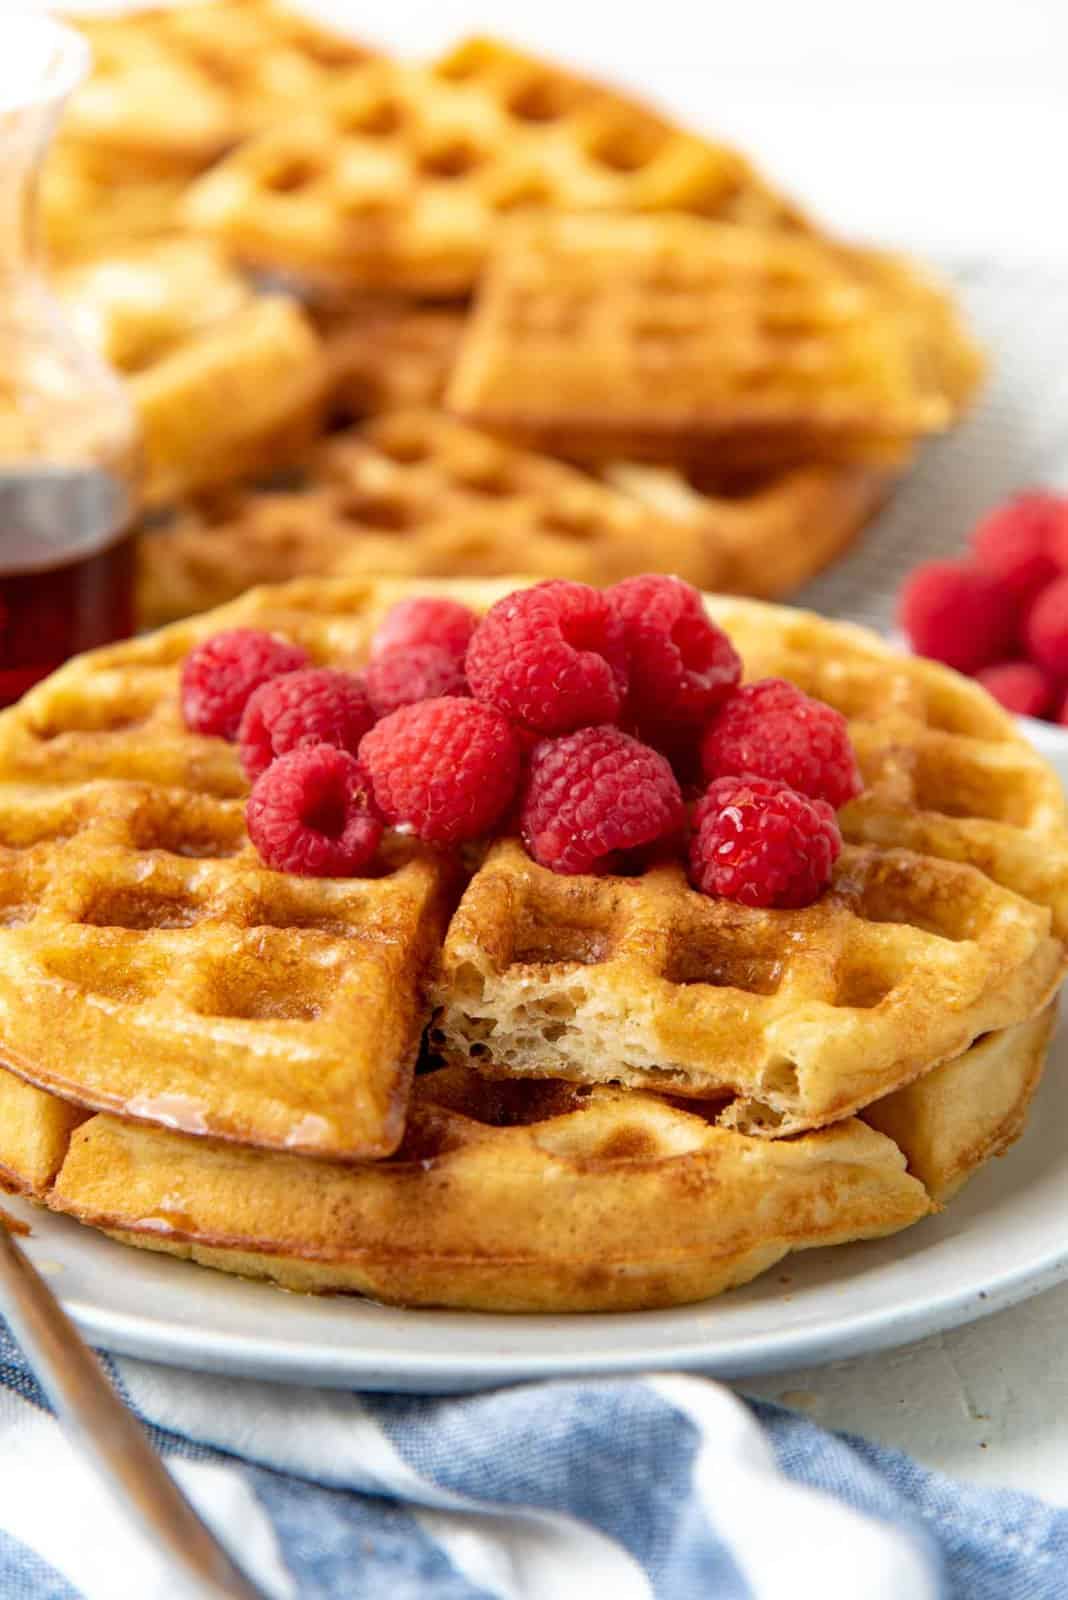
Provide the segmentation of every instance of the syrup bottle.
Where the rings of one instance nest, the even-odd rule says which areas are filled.
[[[0,23],[0,705],[9,704],[73,653],[128,635],[133,627],[131,526],[136,507],[138,432],[132,408],[120,380],[71,330],[41,266],[36,210],[38,175],[65,100],[89,70],[89,46],[79,34],[46,17],[22,13]]]

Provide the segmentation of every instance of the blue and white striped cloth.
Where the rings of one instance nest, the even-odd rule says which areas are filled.
[[[1020,1494],[967,1487],[925,1470],[896,1452],[828,1432],[781,1408],[743,1403],[722,1385],[690,1375],[547,1383],[458,1397],[340,1394],[172,1371],[131,1360],[104,1358],[114,1382],[140,1415],[190,1497],[273,1596],[319,1600],[617,1600],[830,1600],[1062,1600],[1068,1590],[1068,1514]],[[182,1600],[174,1583],[67,1446],[16,1346],[0,1327],[0,1598],[15,1600]]]

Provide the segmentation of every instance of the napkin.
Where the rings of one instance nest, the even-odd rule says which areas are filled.
[[[618,1600],[963,1600],[1062,1600],[1068,1556],[1068,1514],[1021,1494],[970,1487],[924,1469],[902,1454],[825,1430],[780,1407],[744,1401],[710,1379],[668,1373],[600,1381],[556,1381],[456,1396],[339,1393],[170,1370],[125,1358],[102,1358],[110,1376],[197,1507],[272,1597],[306,1600]],[[179,1600],[182,1592],[67,1445],[13,1340],[0,1328],[0,1595],[10,1600]]]

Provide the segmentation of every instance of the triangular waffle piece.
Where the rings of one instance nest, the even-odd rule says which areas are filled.
[[[344,1168],[282,1155],[227,1149],[97,1116],[87,1122],[59,1101],[0,1072],[0,1181],[131,1243],[304,1291],[359,1291],[407,1305],[443,1304],[482,1310],[621,1310],[682,1303],[746,1282],[794,1250],[886,1234],[917,1220],[1016,1136],[1043,1065],[1051,1020],[1048,1013],[986,1039],[865,1115],[791,1140],[759,1141],[715,1126],[713,1108],[611,1089],[581,1090],[557,1082],[496,1083],[464,1069],[445,1069],[417,1080],[404,1145],[388,1161]]]
[[[916,336],[918,317],[905,317],[880,285],[863,279],[838,252],[812,239],[679,217],[543,217],[512,221],[486,272],[446,395],[447,406],[468,420],[557,453],[603,460],[615,456],[717,463],[732,470],[827,460],[893,465],[906,458],[911,439],[950,427],[960,407],[941,385],[942,370]]]
[[[530,574],[605,583],[658,566],[703,585],[717,582],[722,569],[717,550],[698,528],[660,516],[583,473],[555,460],[518,450],[433,412],[414,411],[385,415],[367,427],[329,438],[309,461],[302,489],[228,494],[159,532],[146,534],[141,541],[140,611],[143,621],[158,622],[224,602],[254,584],[302,576],[506,574],[520,562]]]
[[[388,848],[380,875],[339,882],[288,877],[263,868],[244,831],[245,784],[232,746],[185,732],[176,699],[179,665],[196,639],[216,630],[217,621],[198,631],[183,629],[77,659],[0,719],[0,1029],[7,1060],[28,1079],[73,1101],[225,1139],[349,1158],[383,1154],[397,1144],[425,1013],[421,994],[443,931],[450,868],[432,854],[400,839]],[[352,587],[333,616],[308,603],[267,616],[321,660],[347,656],[362,643],[391,590]]]
[[[323,349],[301,306],[283,295],[258,295],[227,263],[215,245],[191,239],[168,239],[69,269],[61,283],[74,322],[128,379],[143,428],[146,466],[145,501],[152,508],[274,466],[301,453],[319,431],[326,403],[328,372]]]
[[[431,1041],[447,1060],[514,1077],[551,1077],[583,1083],[614,1083],[701,1098],[734,1096],[721,1122],[751,1134],[781,1135],[837,1120],[966,1048],[978,1034],[1017,1023],[1047,1002],[1062,977],[1062,949],[1048,934],[1049,914],[993,884],[975,869],[907,854],[846,846],[831,890],[802,913],[758,911],[703,896],[688,887],[680,865],[662,866],[635,878],[562,877],[535,865],[516,842],[496,844],[471,883],[449,928],[436,995],[440,1007]]]
[[[761,186],[742,157],[679,130],[623,97],[597,91],[558,119],[533,116],[523,97],[502,96],[492,75],[465,70],[462,53],[432,70],[375,61],[339,75],[337,83],[303,118],[289,120],[241,146],[194,186],[184,212],[191,227],[213,233],[238,255],[256,265],[297,273],[319,284],[361,291],[453,296],[471,290],[502,216],[517,209],[679,211],[796,226],[796,214]]]

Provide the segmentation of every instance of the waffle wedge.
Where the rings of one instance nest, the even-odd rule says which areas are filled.
[[[304,116],[291,119],[242,144],[193,187],[184,212],[189,226],[212,234],[238,255],[256,265],[296,273],[322,288],[454,297],[472,289],[502,216],[519,208],[582,211],[688,211],[786,228],[798,226],[797,214],[757,179],[743,157],[683,132],[625,97],[585,86],[570,110],[549,116],[524,93],[502,93],[498,79],[461,50],[431,69],[377,61],[345,71]],[[525,72],[559,84],[581,82],[546,64],[528,62]]]
[[[386,1161],[343,1167],[284,1155],[229,1148],[78,1111],[0,1071],[0,1177],[5,1184],[129,1243],[301,1291],[359,1291],[393,1303],[504,1311],[628,1310],[683,1303],[747,1282],[793,1250],[888,1234],[924,1217],[943,1194],[1014,1139],[1044,1061],[1050,1018],[1047,1013],[980,1043],[858,1119],[789,1140],[762,1142],[715,1125],[713,1108],[643,1093],[542,1082],[494,1082],[462,1068],[443,1069],[416,1080],[404,1144]]]
[[[529,573],[603,583],[658,566],[704,585],[716,582],[723,568],[717,549],[699,529],[660,515],[562,462],[515,449],[434,412],[416,410],[386,414],[364,428],[333,436],[312,454],[300,489],[225,494],[141,540],[139,593],[141,619],[154,624],[225,602],[252,585],[302,576],[504,574],[521,562]]]
[[[463,418],[556,453],[602,460],[616,456],[709,463],[737,470],[827,460],[893,467],[907,458],[912,440],[948,429],[960,411],[960,381],[949,391],[943,366],[920,335],[934,316],[902,311],[903,291],[890,296],[880,276],[862,277],[843,253],[812,238],[727,226],[681,216],[586,216],[517,218],[502,235],[484,279],[446,394],[446,405]]]
[[[80,329],[127,378],[144,432],[146,504],[156,507],[244,476],[272,469],[301,452],[319,432],[326,403],[328,375],[323,348],[301,306],[284,295],[258,295],[209,242],[172,237],[72,267],[62,277],[67,308]]]

